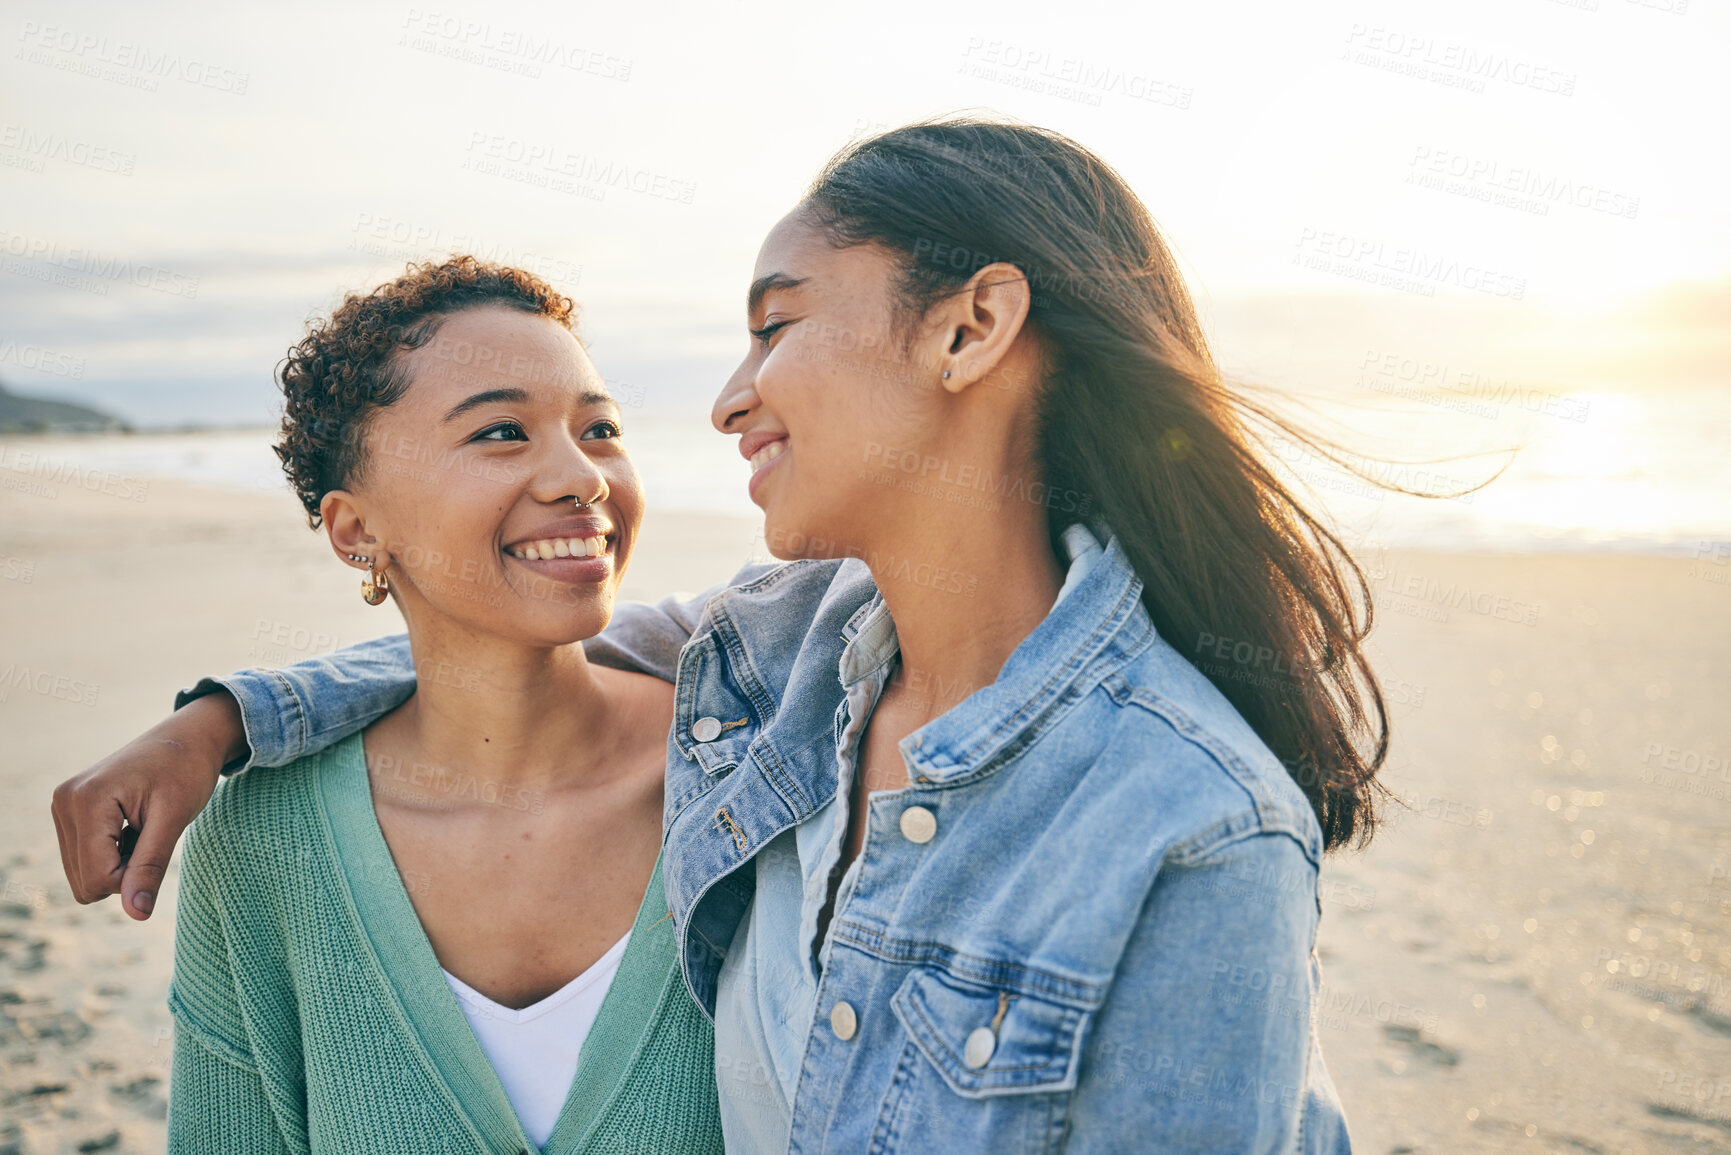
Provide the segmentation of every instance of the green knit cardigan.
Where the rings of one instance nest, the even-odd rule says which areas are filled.
[[[168,1003],[176,1024],[169,1116],[169,1150],[230,1155],[293,1153],[474,1153],[514,1155],[536,1152],[446,981],[388,850],[373,807],[359,734],[280,771],[250,773],[224,783],[185,841],[181,868],[174,974]],[[681,1155],[722,1152],[710,1024],[688,995],[677,961],[658,862],[615,977],[582,1048],[576,1078],[544,1152]]]

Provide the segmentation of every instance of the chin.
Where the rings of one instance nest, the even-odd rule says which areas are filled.
[[[825,560],[857,555],[858,551],[849,549],[835,531],[812,521],[771,515],[766,517],[764,529],[765,547],[772,556],[782,561],[811,560]]]
[[[611,593],[604,597],[592,593],[576,596],[582,600],[550,607],[544,602],[538,605],[523,607],[508,625],[511,632],[531,640],[534,644],[556,646],[583,641],[602,632],[610,622],[613,603]]]

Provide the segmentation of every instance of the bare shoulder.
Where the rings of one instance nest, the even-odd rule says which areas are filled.
[[[629,755],[643,758],[658,768],[664,764],[667,738],[674,712],[674,686],[652,675],[597,666],[593,670],[596,679],[617,710],[619,747]]]

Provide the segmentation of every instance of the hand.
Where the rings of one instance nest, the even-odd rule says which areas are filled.
[[[86,905],[120,891],[123,910],[135,920],[148,920],[178,838],[213,794],[223,766],[248,752],[238,703],[224,690],[197,699],[133,741],[55,789],[52,807],[64,870],[76,901]],[[126,858],[122,853],[123,823],[127,842],[137,839]]]

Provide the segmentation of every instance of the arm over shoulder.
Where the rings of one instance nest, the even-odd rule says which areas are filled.
[[[205,678],[176,696],[175,708],[220,688],[228,690],[239,704],[250,756],[223,769],[230,774],[256,765],[282,766],[325,749],[365,727],[406,700],[415,691],[416,675],[406,633],[362,643],[278,669],[258,668],[239,671],[222,678]],[[756,562],[741,569],[730,582],[689,598],[669,597],[656,604],[629,603],[617,606],[612,623],[602,634],[585,642],[586,653],[599,664],[646,673],[670,682],[675,678],[680,651],[695,629],[710,598],[727,587],[752,580],[776,567]]]

